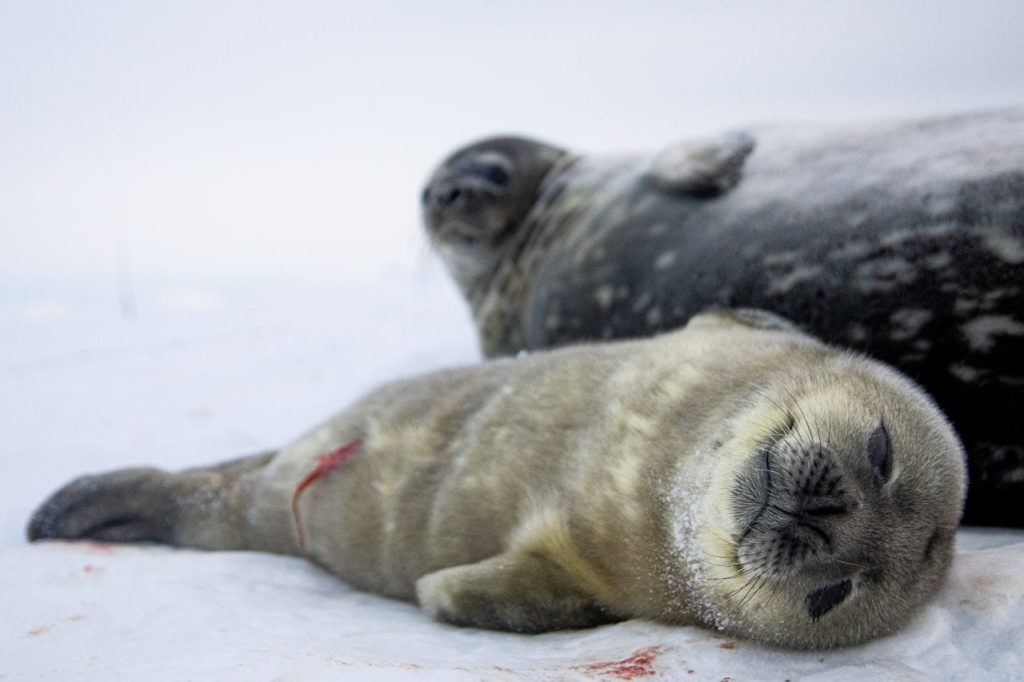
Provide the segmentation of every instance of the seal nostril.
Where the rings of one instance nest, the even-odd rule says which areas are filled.
[[[850,510],[845,505],[837,503],[827,503],[825,504],[806,506],[802,509],[803,513],[810,516],[822,517],[823,516],[832,516],[845,514]]]
[[[829,533],[815,522],[812,517],[805,516],[801,516],[796,519],[794,528],[799,528],[817,537],[822,542],[822,548],[830,552],[832,551],[832,539]]]
[[[459,188],[455,187],[442,192],[438,198],[440,203],[444,207],[448,207],[455,203],[458,200],[462,193]]]

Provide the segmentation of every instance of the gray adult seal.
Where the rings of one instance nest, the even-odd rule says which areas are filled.
[[[683,624],[699,623],[746,637],[790,647],[818,648],[852,643],[891,632],[934,593],[950,566],[965,479],[960,443],[934,403],[912,382],[880,363],[826,346],[766,313],[722,312],[697,316],[684,329],[647,340],[569,348],[442,372],[385,386],[279,452],[178,474],[137,468],[76,480],[51,497],[30,521],[29,537],[157,541],[210,549],[252,549],[306,555],[358,588],[418,602],[429,614],[453,624],[527,632],[578,627],[633,617]]]
[[[424,192],[424,223],[471,306],[486,355],[495,356],[589,340],[641,337],[677,327],[708,305],[755,307],[779,313],[828,342],[858,349],[896,366],[923,384],[956,425],[968,450],[971,483],[965,523],[1024,526],[1024,361],[1024,110],[1010,110],[920,121],[839,127],[781,126],[750,129],[672,145],[655,154],[591,158],[524,138],[491,138],[452,154],[432,176]]]

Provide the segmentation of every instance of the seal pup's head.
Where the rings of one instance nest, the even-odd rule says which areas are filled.
[[[699,565],[700,579],[695,580],[704,617],[711,625],[784,646],[815,648],[850,644],[888,633],[907,620],[939,587],[951,564],[955,535],[965,496],[964,454],[959,439],[936,406],[914,383],[879,363],[842,352],[796,376],[788,374],[757,390],[747,406],[730,422],[720,445],[708,454],[710,477],[703,516],[715,521],[697,525],[689,560]]]
[[[505,136],[486,139],[455,151],[433,172],[422,193],[423,220],[431,241],[439,250],[464,291],[470,293],[495,267],[503,251],[502,247],[517,230],[535,203],[543,180],[567,154],[566,150],[527,138]]]

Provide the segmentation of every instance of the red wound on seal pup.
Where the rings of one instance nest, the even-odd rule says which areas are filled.
[[[300,553],[305,554],[305,546],[304,531],[299,508],[299,500],[301,495],[309,485],[322,476],[336,468],[362,449],[363,440],[356,440],[317,458],[317,462],[314,468],[299,482],[294,491],[292,499],[292,510],[297,532]]]

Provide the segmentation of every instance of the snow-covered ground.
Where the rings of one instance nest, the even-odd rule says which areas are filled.
[[[77,474],[136,464],[156,464],[170,469],[214,461],[282,443],[384,379],[477,359],[475,340],[461,301],[435,263],[413,271],[385,271],[357,282],[146,294],[145,314],[132,321],[106,318],[83,302],[76,310],[55,304],[5,308],[0,379],[0,462],[4,466],[0,543],[0,679],[299,680],[337,679],[544,680],[663,678],[704,680],[865,679],[1009,679],[1020,676],[1024,633],[1024,531],[962,530],[953,578],[937,599],[905,630],[887,639],[839,651],[797,653],[767,648],[697,628],[676,628],[635,621],[585,631],[526,636],[458,629],[433,622],[412,605],[357,592],[302,559],[250,553],[212,553],[156,547],[128,547],[86,543],[25,544],[22,530],[33,508],[52,490]]]
[[[121,548],[60,544],[4,550],[2,589],[15,608],[6,608],[2,626],[4,679],[101,680],[509,680],[630,680],[642,677],[670,680],[1003,680],[1020,679],[1024,545],[1017,543],[997,548],[961,553],[952,583],[909,628],[887,639],[844,650],[797,653],[766,648],[694,628],[674,628],[636,620],[585,631],[526,636],[457,629],[433,623],[411,605],[353,591],[300,559],[244,553],[207,554],[161,548]]]
[[[1023,4],[1018,0],[793,2],[649,0],[365,2],[310,0],[282,3],[237,0],[0,2],[0,680],[50,680],[581,679],[1006,679],[1024,677],[1024,532],[963,530],[953,580],[911,627],[887,639],[847,650],[805,654],[768,649],[701,630],[632,622],[585,631],[530,637],[454,629],[428,620],[414,606],[356,592],[302,560],[268,555],[23,541],[31,510],[57,487],[78,474],[140,464],[180,469],[280,445],[388,378],[479,359],[466,309],[417,234],[417,195],[430,166],[455,146],[493,132],[522,132],[587,151],[650,148],[677,138],[772,120],[835,121],[901,117],[1024,104]]]

